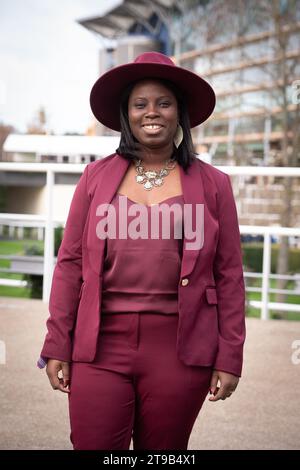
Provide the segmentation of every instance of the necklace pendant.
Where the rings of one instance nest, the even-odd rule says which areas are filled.
[[[161,186],[163,183],[163,179],[161,178],[156,178],[154,181],[154,185],[157,186]]]
[[[136,172],[137,173],[135,177],[137,183],[143,184],[145,190],[151,190],[156,187],[163,185],[164,181],[164,177],[168,175],[173,168],[175,167],[176,163],[176,159],[171,158],[166,160],[164,168],[160,169],[159,171],[155,170],[149,170],[149,168],[146,172],[142,164],[142,160],[140,159],[135,160]]]
[[[151,190],[153,188],[153,184],[149,181],[148,181],[144,184],[144,188],[147,190]]]
[[[149,170],[151,171],[147,171],[146,170],[145,175],[148,179],[152,179],[156,178],[157,174],[156,171],[153,171]]]
[[[136,169],[137,173],[142,174],[143,174],[143,167],[141,166],[137,166]]]
[[[136,175],[136,181],[139,183],[143,183],[145,179],[143,175]]]

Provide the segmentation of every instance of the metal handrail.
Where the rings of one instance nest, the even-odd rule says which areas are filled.
[[[87,164],[68,164],[46,163],[26,163],[0,162],[0,171],[25,172],[46,172],[47,177],[46,186],[46,212],[45,216],[39,216],[45,225],[44,260],[43,291],[43,300],[48,303],[54,265],[54,237],[53,230],[55,222],[53,216],[53,195],[54,177],[55,173],[81,173]],[[300,237],[300,229],[289,227],[240,225],[240,234],[258,234],[263,235],[264,239],[263,246],[263,257],[262,284],[261,319],[269,319],[269,279],[273,277],[270,271],[271,261],[271,235],[288,236],[295,236]],[[284,167],[240,166],[235,167],[231,166],[214,166],[218,169],[230,175],[241,175],[250,176],[259,175],[289,177],[300,177],[300,168],[294,167]],[[0,218],[5,214],[0,214]]]

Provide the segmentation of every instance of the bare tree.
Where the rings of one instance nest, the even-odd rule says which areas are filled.
[[[46,127],[47,122],[47,118],[45,108],[41,106],[38,110],[32,121],[27,127],[27,133],[30,134],[47,134]]]
[[[299,15],[300,4],[299,0],[264,0],[262,3],[269,16],[271,25],[275,33],[273,37],[272,46],[276,60],[273,64],[269,65],[268,69],[271,79],[277,81],[277,86],[271,94],[281,108],[281,112],[279,116],[282,135],[280,153],[280,165],[289,167],[298,166],[299,162],[299,128],[300,124],[299,115],[299,102],[292,114],[289,109],[290,99],[291,85],[296,73],[300,73],[299,62],[300,55],[299,50],[299,35],[292,37],[285,32],[286,26],[294,23]],[[284,189],[282,202],[281,225],[287,227],[293,226],[293,212],[292,203],[294,192],[294,188],[290,178],[282,178],[282,184]],[[289,269],[289,240],[287,236],[283,236],[280,241],[277,264],[277,274],[282,275],[288,273]],[[287,283],[285,279],[278,279],[277,284],[277,289],[285,290]],[[286,293],[277,293],[275,301],[282,302],[286,300]],[[290,52],[295,46],[295,42],[299,53],[294,58]]]
[[[213,70],[221,63],[249,63],[249,68],[241,66],[228,76],[227,85],[234,88],[237,83],[267,90],[258,93],[256,104],[252,96],[251,103],[253,108],[262,112],[263,119],[271,121],[273,108],[280,110],[276,115],[277,129],[281,131],[277,164],[284,166],[297,166],[299,162],[299,130],[300,126],[299,113],[299,103],[293,107],[290,102],[291,84],[300,75],[299,60],[299,39],[300,0],[216,0],[192,2],[185,0],[177,0],[176,5],[182,14],[169,19],[169,29],[175,45],[175,54],[179,59],[180,53],[194,48],[201,52],[213,45],[229,42],[239,42],[234,48],[221,48],[219,53],[200,54],[201,63],[207,71]],[[282,201],[281,225],[288,227],[293,225],[293,212],[292,208],[293,188],[290,178],[281,178],[284,189]],[[288,270],[289,241],[287,237],[282,237],[280,241],[277,265],[277,274],[286,274]],[[230,95],[222,101],[222,111],[233,110],[237,111],[242,110],[244,104],[249,104],[243,94]],[[242,41],[249,34],[255,34],[264,31],[270,32],[263,41],[252,44]],[[235,145],[233,134],[232,160],[236,165],[240,159],[237,152],[243,153],[246,149],[243,144]],[[286,287],[286,281],[282,279],[277,282],[277,288],[283,291]],[[275,297],[278,302],[285,302],[286,294],[280,293]],[[253,130],[254,122],[248,123]],[[257,58],[263,60],[256,65]],[[263,164],[267,164],[268,160],[264,158]],[[189,64],[193,65],[194,59]],[[264,87],[265,83],[270,86]]]

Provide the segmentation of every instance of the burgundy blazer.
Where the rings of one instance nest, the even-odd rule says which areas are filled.
[[[186,238],[184,240],[180,279],[178,286],[178,309],[179,319],[176,348],[179,359],[187,365],[210,366],[241,377],[245,336],[245,293],[239,228],[236,207],[229,175],[196,158],[186,173],[179,165],[184,203],[204,205],[204,243],[200,249],[185,249]],[[41,353],[43,357],[69,361],[92,362],[95,356],[98,336],[101,329],[101,304],[104,252],[106,240],[97,237],[96,227],[102,217],[97,214],[97,205],[111,202],[129,165],[129,160],[115,153],[87,165],[75,189],[53,275],[49,304],[50,315],[47,321],[47,333]]]

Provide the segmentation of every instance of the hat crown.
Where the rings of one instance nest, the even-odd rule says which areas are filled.
[[[176,85],[181,92],[185,99],[190,121],[190,127],[194,127],[205,121],[211,114],[215,106],[215,94],[209,83],[193,72],[181,67],[174,63],[170,57],[162,53],[154,51],[148,51],[140,54],[131,62],[114,67],[103,74],[93,85],[90,95],[90,103],[92,111],[97,120],[107,127],[117,131],[121,131],[120,112],[120,102],[122,94],[127,86],[140,80],[149,79],[168,80]]]
[[[154,63],[163,65],[174,66],[175,68],[175,65],[171,59],[167,56],[161,53],[150,51],[152,52],[147,52],[143,53],[136,57],[136,58],[133,63]]]

